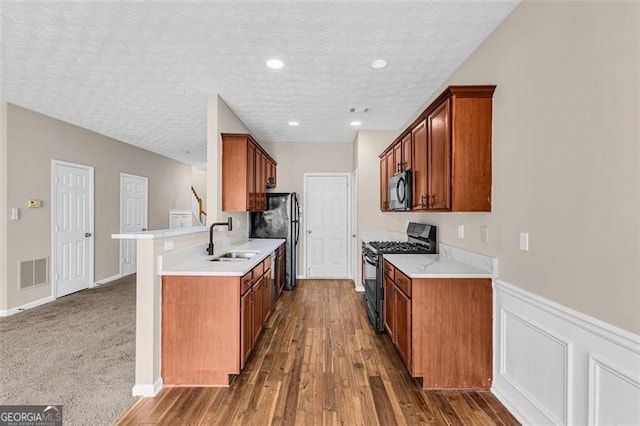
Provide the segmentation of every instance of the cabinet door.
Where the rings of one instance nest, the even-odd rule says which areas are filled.
[[[403,170],[402,167],[402,163],[403,159],[402,154],[402,143],[397,143],[393,148],[393,155],[394,167],[393,174],[395,174]]]
[[[258,149],[256,149],[255,160],[255,174],[254,178],[255,186],[255,211],[263,211],[264,209],[262,199],[264,190],[262,187],[263,165],[263,156],[262,152]]]
[[[275,188],[276,186],[276,167],[275,163],[269,160],[267,160],[268,167],[267,186],[270,188]]]
[[[271,305],[271,268],[265,272],[262,281],[262,320],[263,324],[265,323],[269,314]]]
[[[247,210],[252,211],[256,209],[256,180],[255,176],[256,168],[256,147],[252,142],[248,141],[247,158],[247,187],[248,197]]]
[[[283,246],[283,249],[281,253],[278,257],[278,268],[279,272],[278,285],[278,294],[280,294],[284,288],[286,276],[286,272],[285,267],[286,269],[285,251]]]
[[[253,340],[252,300],[252,294],[249,290],[241,299],[241,356],[240,360],[241,368],[243,368],[253,345]]]
[[[394,283],[389,277],[385,275],[383,279],[384,305],[384,323],[388,333],[392,341],[394,341],[395,333],[395,328],[394,289]]]
[[[412,131],[412,145],[413,155],[412,159],[413,171],[413,210],[423,210],[427,209],[428,179],[427,144],[427,131],[426,120],[416,126]]]
[[[429,209],[450,209],[451,205],[450,199],[451,191],[451,161],[450,157],[451,153],[449,111],[449,101],[447,98],[428,118],[428,183],[429,205]]]
[[[263,321],[262,312],[261,282],[259,279],[253,287],[251,291],[253,304],[252,305],[252,325],[253,323],[252,332],[252,347],[254,346],[261,330]]]
[[[402,358],[410,371],[411,371],[411,299],[406,296],[402,291],[396,287],[394,288],[395,310],[395,330],[394,341]]]
[[[386,156],[383,156],[380,160],[380,210],[385,212],[388,208],[388,192],[387,167]]]
[[[267,185],[268,167],[268,163],[267,158],[263,153],[261,156],[262,167],[261,170],[261,184],[260,188],[261,194],[261,210],[266,210],[266,193]]]
[[[402,170],[408,170],[412,168],[412,140],[411,133],[408,133],[401,141],[402,150],[402,154],[401,161]]]

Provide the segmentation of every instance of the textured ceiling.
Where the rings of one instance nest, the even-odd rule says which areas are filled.
[[[94,3],[2,2],[2,99],[192,165],[202,166],[206,161],[206,95],[218,92],[261,142],[352,142],[356,131],[348,124],[357,118],[365,129],[400,129],[440,85],[517,5],[517,1],[417,2],[295,2],[124,2]],[[267,58],[282,58],[286,67],[276,71],[265,68]],[[373,70],[369,65],[375,58],[385,58],[390,63],[384,70]],[[349,113],[351,107],[369,107],[367,114]],[[297,128],[286,125],[292,119],[301,123]]]

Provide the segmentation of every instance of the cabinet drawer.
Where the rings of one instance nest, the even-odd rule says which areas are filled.
[[[264,271],[263,267],[264,263],[265,262],[262,262],[260,263],[252,269],[253,275],[253,279],[256,280],[260,278],[263,275]]]
[[[393,280],[394,276],[394,271],[395,269],[393,265],[385,261],[383,262],[384,274],[388,276]]]
[[[411,279],[405,275],[400,271],[396,269],[395,272],[395,278],[394,280],[397,286],[409,297],[411,297]]]
[[[271,256],[268,256],[263,262],[263,271],[265,271],[265,272],[271,268]]]
[[[250,271],[241,278],[241,295],[245,293],[245,292],[249,290],[253,282],[253,271],[254,270]]]

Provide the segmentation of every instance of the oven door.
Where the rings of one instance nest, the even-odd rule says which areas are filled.
[[[365,290],[365,294],[368,298],[373,295],[375,297],[376,280],[378,263],[377,258],[370,250],[363,248],[362,257],[362,284]]]

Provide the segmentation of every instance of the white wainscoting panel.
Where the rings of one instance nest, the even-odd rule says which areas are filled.
[[[618,425],[625,424],[640,424],[640,382],[629,373],[623,372],[592,355],[588,358],[590,363],[589,373],[590,377],[589,394],[589,424],[593,425],[614,424]],[[633,419],[633,423],[629,423],[629,419]]]
[[[544,414],[548,422],[559,424],[569,424],[567,405],[567,395],[569,395],[569,384],[568,380],[571,344],[528,319],[502,308],[501,313],[502,332],[500,344],[501,358],[500,372],[502,377],[530,401],[540,412]],[[537,349],[531,352],[532,347]]]
[[[526,291],[500,280],[494,280],[494,378],[492,391],[511,412],[524,424],[640,424],[640,336],[621,329]]]

